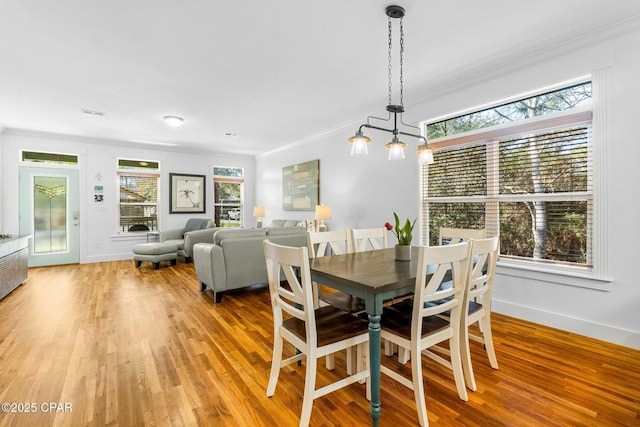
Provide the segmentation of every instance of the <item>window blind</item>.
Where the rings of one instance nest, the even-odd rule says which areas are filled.
[[[542,130],[538,119],[535,131],[526,131],[516,136],[465,143],[461,146],[448,146],[435,153],[435,163],[423,166],[421,175],[422,207],[422,244],[437,244],[439,227],[470,228],[485,228],[488,235],[501,235],[501,256],[555,263],[567,263],[583,266],[591,266],[591,241],[593,214],[591,127],[589,123]]]
[[[120,172],[119,177],[119,227],[120,232],[157,230],[158,224],[158,183],[159,175],[153,174],[139,174],[127,172]]]

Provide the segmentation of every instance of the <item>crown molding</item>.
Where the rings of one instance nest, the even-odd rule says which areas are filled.
[[[639,14],[567,39],[556,39],[556,41],[533,44],[522,49],[517,53],[491,58],[484,62],[475,66],[465,68],[463,72],[456,74],[450,74],[443,78],[432,80],[407,90],[414,95],[409,105],[415,106],[431,99],[441,97],[450,93],[496,78],[500,76],[531,65],[542,60],[557,57],[590,46],[618,38],[636,31],[640,31],[640,14]]]

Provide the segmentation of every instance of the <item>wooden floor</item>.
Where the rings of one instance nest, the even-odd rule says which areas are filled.
[[[29,413],[0,413],[0,426],[97,425],[120,425],[297,426],[301,405],[305,366],[290,366],[283,370],[274,398],[265,397],[271,357],[272,323],[267,287],[226,294],[221,304],[213,305],[211,293],[201,292],[192,265],[183,264],[152,270],[150,262],[135,270],[133,261],[29,269],[29,279],[0,303],[0,402],[14,403],[9,410],[33,410]],[[459,401],[450,371],[425,359],[424,373],[430,426],[640,426],[640,352],[495,314],[493,328],[500,370],[492,370],[479,343],[471,343],[478,391],[469,393],[469,402]],[[363,385],[356,384],[315,401],[310,424],[314,426],[366,426],[370,421]],[[412,392],[382,376],[382,426],[418,425]],[[326,371],[321,362],[319,383],[344,373],[344,355],[337,356],[335,372]],[[407,373],[410,369],[383,355],[383,362]]]

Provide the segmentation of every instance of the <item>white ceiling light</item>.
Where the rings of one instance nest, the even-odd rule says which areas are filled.
[[[182,125],[184,121],[184,119],[180,117],[176,116],[164,116],[163,119],[167,125],[171,126],[172,127],[178,127]]]

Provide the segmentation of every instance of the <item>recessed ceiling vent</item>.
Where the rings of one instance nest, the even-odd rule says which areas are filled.
[[[85,114],[99,116],[104,116],[105,114],[105,112],[94,110],[88,109],[84,109],[84,108],[80,110]]]

